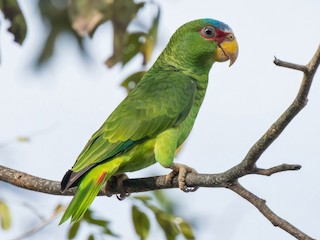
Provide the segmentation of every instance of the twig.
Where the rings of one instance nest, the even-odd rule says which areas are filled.
[[[275,227],[279,227],[298,239],[309,240],[314,240],[314,238],[312,238],[307,235],[291,224],[285,220],[276,215],[266,204],[266,201],[258,197],[246,189],[237,182],[236,182],[228,187],[228,188],[248,201],[252,204],[271,222]]]
[[[26,232],[17,237],[11,240],[21,240],[26,238],[38,232],[44,228],[46,226],[52,222],[61,212],[65,210],[65,208],[61,206],[58,206],[55,210],[52,215],[45,219],[44,219],[38,224]]]
[[[269,176],[273,175],[271,174],[279,173],[285,171],[293,171],[301,169],[301,165],[282,164],[268,169],[255,168],[254,174]]]
[[[292,69],[301,71],[305,73],[309,72],[308,71],[308,69],[305,65],[301,65],[288,62],[284,61],[281,60],[276,58],[275,56],[274,58],[274,65],[275,63],[278,67],[279,66]]]
[[[301,110],[305,106],[307,102],[307,98],[312,82],[315,73],[319,65],[320,59],[320,45],[315,54],[311,60],[306,66],[307,70],[304,71],[304,76],[298,93],[292,104],[288,108],[280,117],[267,131],[252,147],[249,151],[246,156],[241,163],[248,168],[253,168],[258,160],[262,154],[270,145],[282,132],[288,125],[292,120]],[[277,61],[278,66],[288,67],[287,63],[280,60]],[[296,65],[297,64],[291,64],[291,66]]]

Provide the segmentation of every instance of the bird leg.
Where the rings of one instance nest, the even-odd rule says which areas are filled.
[[[194,169],[185,165],[181,164],[173,164],[173,165],[169,167],[172,169],[172,172],[166,175],[166,182],[172,184],[172,181],[175,176],[178,176],[178,181],[179,187],[182,191],[187,192],[193,192],[197,190],[199,188],[197,187],[188,187],[185,182],[185,180],[187,173],[196,173],[198,172]]]
[[[124,180],[128,179],[128,177],[126,174],[122,173],[118,174],[116,174],[111,177],[107,182],[105,186],[105,188],[106,196],[110,197],[113,195],[111,191],[111,187],[115,185],[116,183],[117,188],[119,188],[123,190],[121,193],[116,195],[116,196],[118,199],[119,200],[123,200],[127,197],[130,196],[130,193],[126,192],[123,185]]]

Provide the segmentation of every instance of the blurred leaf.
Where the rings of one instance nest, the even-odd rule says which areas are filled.
[[[156,219],[159,224],[163,230],[168,240],[174,240],[179,233],[180,232],[179,229],[173,219],[173,218],[166,214],[160,211],[159,211],[155,213]]]
[[[97,225],[103,227],[104,227],[109,224],[109,221],[101,219],[94,218],[92,215],[93,215],[93,211],[89,209],[88,209],[85,214],[83,219],[87,222],[91,224]]]
[[[55,215],[56,214],[60,212],[65,211],[66,208],[64,208],[66,207],[60,204],[58,204],[54,210]]]
[[[73,29],[72,29],[70,20],[68,14],[68,2],[63,0],[53,0],[49,1],[39,1],[39,6],[41,14],[43,21],[49,24],[48,30],[50,29],[49,33],[45,41],[45,44],[38,58],[37,63],[39,65],[46,63],[53,54],[56,41],[59,35],[63,33],[67,33],[74,37],[77,41],[80,50],[84,53],[83,39],[79,37]]]
[[[109,223],[110,222],[105,220],[99,219],[94,219],[90,218],[92,219],[87,219],[85,220],[89,223],[103,227],[107,226]]]
[[[84,222],[85,220],[88,224],[97,226],[103,229],[102,232],[105,234],[110,235],[116,237],[118,237],[118,235],[112,232],[112,231],[109,227],[110,221],[102,219],[96,218],[92,215],[94,215],[94,212],[90,209],[88,209],[84,215],[83,220]]]
[[[121,84],[121,86],[126,88],[127,92],[128,93],[134,89],[138,83],[142,78],[146,72],[147,71],[140,71],[131,75],[124,80]]]
[[[168,240],[174,240],[179,233],[180,231],[177,225],[174,220],[175,218],[168,214],[162,211],[162,210],[155,206],[150,204],[145,205],[151,210],[154,212],[156,219],[159,224],[163,230]]]
[[[121,59],[123,66],[127,64],[132,58],[140,52],[142,48],[142,44],[141,39],[144,38],[145,38],[145,33],[141,32],[138,32],[134,33],[126,34],[124,42],[124,46],[122,51],[122,55]]]
[[[160,9],[158,6],[158,12],[153,21],[152,26],[149,31],[146,35],[145,41],[143,45],[141,50],[143,54],[143,65],[146,65],[150,60],[151,59],[154,47],[156,45],[158,29],[159,22],[160,16]]]
[[[178,224],[180,228],[181,232],[184,236],[185,238],[189,240],[190,239],[195,239],[192,229],[192,227],[185,221],[179,217],[179,222]]]
[[[82,221],[78,221],[78,222],[73,223],[70,228],[68,232],[68,239],[72,239],[75,238],[76,234],[77,235],[81,222]]]
[[[18,136],[17,139],[17,141],[22,142],[29,142],[31,139],[29,137],[23,136]]]
[[[139,208],[134,205],[132,207],[132,218],[134,225],[136,233],[139,235],[141,240],[145,240],[147,237],[149,233],[150,227],[150,222],[146,214],[138,209]]]
[[[112,22],[114,34],[113,47],[114,50],[113,55],[106,60],[106,65],[110,68],[114,66],[117,63],[122,60],[122,56],[126,38],[126,34],[127,28],[129,24],[135,17],[138,11],[145,4],[142,2],[136,3],[132,0],[118,0],[111,2],[114,4],[110,5],[112,14],[111,20]]]
[[[8,206],[4,201],[0,200],[0,219],[1,227],[3,230],[7,230],[10,229],[11,225],[11,217],[10,210]]]
[[[22,44],[26,36],[27,31],[27,27],[25,19],[17,1],[15,0],[9,0],[11,1],[5,0],[0,0],[0,8],[4,15],[4,17],[10,21],[11,25],[8,29],[8,31],[12,33],[14,36],[14,41],[20,44]]]
[[[119,236],[119,235],[112,232],[109,228],[105,228],[103,232],[104,233],[111,236],[118,238]]]
[[[72,28],[77,32],[79,36],[84,36],[87,34],[92,35],[94,31],[100,24],[104,22],[110,18],[112,14],[110,8],[112,1],[100,0],[71,0],[68,11],[70,19],[72,23]]]
[[[178,234],[182,233],[185,238],[188,239],[195,239],[192,229],[192,227],[184,220],[180,217],[178,217],[172,214],[167,213],[164,211],[153,205],[149,204],[145,204],[145,206],[149,208],[150,210],[154,212],[157,221],[165,233],[167,238],[167,239],[172,240],[170,239],[175,239]]]
[[[94,240],[94,235],[92,233],[90,236],[89,234],[88,240]]]
[[[134,198],[143,202],[146,202],[152,200],[152,198],[146,195],[140,195],[138,196],[134,196]]]
[[[174,213],[174,202],[169,198],[165,192],[166,191],[159,190],[158,191],[154,191],[153,193],[156,198],[158,202],[162,207],[165,211],[166,212],[172,214]]]

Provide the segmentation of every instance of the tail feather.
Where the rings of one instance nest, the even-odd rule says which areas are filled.
[[[71,222],[76,222],[80,220],[93,201],[102,186],[119,168],[120,164],[115,164],[111,161],[98,165],[89,171],[83,178],[78,186],[77,191],[75,195],[64,214],[59,224],[59,225],[63,223],[71,217]]]

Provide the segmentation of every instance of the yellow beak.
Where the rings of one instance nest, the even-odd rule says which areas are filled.
[[[233,34],[229,34],[225,39],[224,41],[219,44],[215,55],[215,60],[219,62],[223,62],[229,60],[230,60],[230,64],[228,65],[230,66],[236,61],[238,54],[238,50],[239,50],[237,41],[236,40]]]

